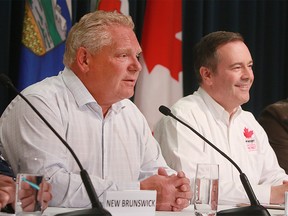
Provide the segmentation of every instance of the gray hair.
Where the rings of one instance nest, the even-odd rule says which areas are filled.
[[[131,17],[121,14],[116,11],[112,12],[108,12],[97,10],[97,11],[84,15],[80,20],[80,21],[73,26],[70,31],[67,38],[63,62],[66,67],[70,67],[76,57],[76,53],[79,47],[85,47],[90,52],[95,54],[98,51],[104,46],[108,45],[112,43],[111,38],[109,31],[109,27],[115,25],[124,26],[134,29],[134,24]]]
[[[238,33],[222,31],[217,31],[206,35],[195,46],[193,55],[194,57],[194,72],[195,72],[198,83],[202,83],[202,78],[200,74],[200,69],[203,65],[204,66],[211,69],[213,71],[215,71],[217,67],[218,61],[217,50],[219,46],[226,44],[233,41],[240,41],[244,42],[244,40],[242,36]]]

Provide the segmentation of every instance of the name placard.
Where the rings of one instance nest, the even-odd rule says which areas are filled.
[[[156,191],[148,190],[129,190],[125,191],[107,191],[104,194],[103,204],[104,208],[108,210],[113,216],[136,216],[134,215],[141,216],[154,216],[156,207]]]

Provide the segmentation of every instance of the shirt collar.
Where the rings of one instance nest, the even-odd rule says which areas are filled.
[[[200,94],[203,99],[205,103],[209,109],[217,119],[220,119],[229,124],[230,118],[230,114],[218,103],[206,92],[203,88],[199,87],[197,92]],[[242,111],[242,110],[241,106],[239,106],[234,114],[233,113],[232,119],[236,118]]]
[[[95,100],[84,85],[80,80],[74,73],[74,72],[69,69],[65,67],[62,73],[63,78],[64,82],[71,93],[74,97],[76,102],[80,108],[81,107],[89,103],[96,102]]]
[[[73,71],[66,67],[65,67],[62,73],[63,79],[67,87],[71,93],[73,95],[78,106],[81,107],[85,105],[91,105],[92,109],[103,112],[101,108],[97,102],[93,97],[85,86],[81,81],[74,73]],[[119,113],[125,106],[122,101],[120,101],[114,104],[113,104],[109,112],[114,111],[112,112]]]

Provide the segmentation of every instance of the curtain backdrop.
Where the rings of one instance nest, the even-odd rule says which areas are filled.
[[[21,44],[22,23],[24,14],[24,1],[20,0],[0,0],[0,39],[1,43],[0,56],[0,73],[4,73],[10,77],[13,83],[16,83],[17,79],[17,75],[19,64],[19,56]],[[4,87],[0,86],[0,113],[2,113],[7,105],[15,95],[13,92]]]
[[[192,47],[199,41],[201,37],[213,31],[219,30],[234,31],[240,32],[244,37],[253,57],[255,80],[251,92],[251,100],[243,107],[251,112],[257,117],[261,110],[267,105],[283,98],[288,97],[288,74],[286,70],[288,58],[288,30],[287,26],[288,18],[288,1],[284,0],[215,0],[183,0],[182,6],[183,24],[183,75],[184,95],[191,94],[198,86],[193,72],[192,51]],[[1,69],[0,73],[8,74],[14,83],[17,83],[19,62],[19,51],[21,43],[21,32],[24,9],[24,0],[0,0],[0,37],[2,44],[0,51],[0,63]],[[146,0],[129,0],[130,4],[130,14],[136,24],[136,35],[141,42],[141,37]],[[73,0],[73,13],[72,22],[78,21],[81,16],[91,10],[91,4],[94,0]],[[0,114],[11,100],[13,94],[7,89],[0,87]],[[154,0],[164,2],[174,0]],[[158,84],[161,85],[160,79]]]

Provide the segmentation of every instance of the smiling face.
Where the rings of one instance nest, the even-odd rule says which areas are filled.
[[[134,89],[137,79],[142,68],[138,60],[139,55],[141,52],[141,48],[135,35],[132,29],[124,26],[115,25],[110,27],[108,31],[111,35],[111,43],[101,48],[97,53],[93,54],[89,53],[87,49],[83,48],[85,53],[83,58],[87,59],[87,71],[85,71],[85,76],[81,75],[80,78],[86,87],[102,108],[103,109],[109,108],[114,103],[126,98],[132,97],[134,93]]]
[[[199,70],[203,79],[202,87],[207,91],[212,98],[216,101],[227,111],[232,114],[235,109],[239,106],[245,103],[249,100],[249,91],[252,85],[254,78],[253,69],[252,71],[253,61],[251,55],[246,45],[241,41],[233,41],[219,47],[217,50],[218,63],[217,64],[216,71],[211,71],[210,69],[203,67]]]

